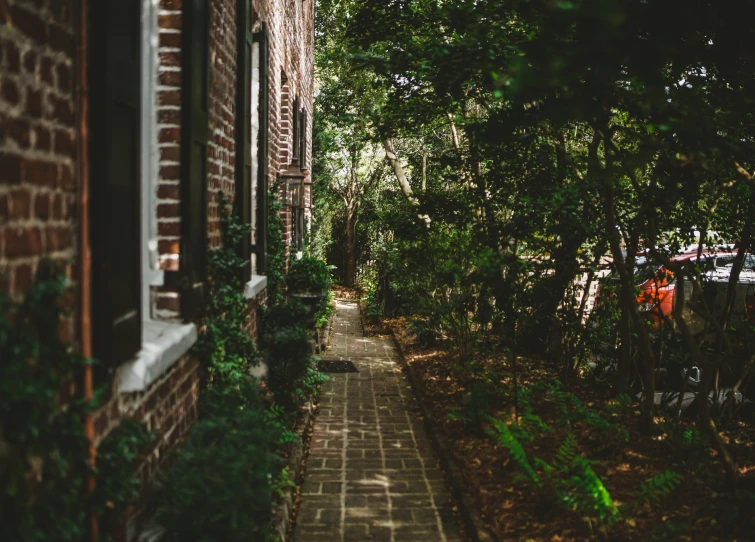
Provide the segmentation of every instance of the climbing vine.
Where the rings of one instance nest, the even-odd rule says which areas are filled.
[[[83,419],[97,404],[66,393],[80,380],[87,361],[60,337],[59,326],[67,311],[69,292],[65,278],[51,261],[40,263],[37,279],[20,302],[0,294],[0,449],[0,540],[79,542],[87,538],[90,510],[102,515],[100,540],[108,541],[112,529],[120,520],[127,505],[135,496],[139,482],[134,473],[139,452],[147,446],[149,438],[145,429],[134,422],[123,430],[117,429],[103,441],[96,471],[89,467],[89,442],[84,432]],[[87,492],[87,478],[95,475],[97,489],[91,496]]]
[[[202,332],[194,349],[203,365],[206,385],[224,389],[238,387],[241,380],[248,378],[249,369],[259,363],[260,357],[257,347],[248,332],[246,317],[248,310],[244,290],[242,269],[248,263],[241,255],[240,247],[244,237],[250,233],[250,227],[241,223],[230,213],[223,193],[219,191],[219,199],[222,246],[209,254],[209,292]]]
[[[276,183],[268,196],[269,207],[268,212],[268,304],[273,305],[282,303],[284,299],[283,289],[285,281],[285,267],[286,249],[283,237],[284,226],[280,214],[282,204],[278,197],[280,183]]]

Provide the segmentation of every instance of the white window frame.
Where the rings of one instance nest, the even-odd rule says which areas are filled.
[[[160,269],[157,242],[158,219],[157,212],[157,191],[159,180],[159,159],[157,125],[157,103],[159,32],[158,22],[159,0],[142,0],[142,50],[141,67],[142,73],[141,106],[141,182],[142,306],[142,348],[133,358],[119,367],[116,374],[116,384],[119,393],[143,392],[176,362],[185,355],[198,338],[196,325],[162,321],[153,318],[153,306],[152,287],[164,285],[164,271]]]
[[[250,214],[251,220],[251,230],[252,246],[256,249],[258,229],[258,215],[257,211],[258,195],[259,157],[259,133],[261,125],[260,96],[260,43],[256,40],[252,45],[252,53],[250,74],[251,78],[251,136],[250,140],[252,161],[250,200],[251,210]],[[244,296],[248,299],[254,298],[267,287],[267,276],[257,274],[256,250],[252,250],[251,259],[251,279],[245,286]]]

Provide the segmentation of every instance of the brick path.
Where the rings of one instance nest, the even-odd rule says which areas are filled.
[[[378,541],[405,542],[457,542],[463,540],[435,457],[422,425],[415,415],[414,401],[408,382],[396,365],[397,354],[390,339],[363,337],[356,303],[338,301],[331,345],[327,359],[351,359],[359,369],[359,373],[331,374],[331,380],[323,385],[302,492],[302,499],[294,535],[295,542],[345,542]]]

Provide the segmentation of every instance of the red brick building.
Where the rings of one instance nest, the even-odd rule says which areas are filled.
[[[267,192],[294,161],[305,169],[311,158],[311,123],[313,90],[314,0],[0,0],[0,292],[20,297],[30,284],[43,257],[59,261],[79,293],[72,315],[62,331],[77,347],[101,361],[100,379],[112,386],[109,400],[93,419],[97,443],[125,416],[141,420],[162,439],[148,468],[155,468],[166,451],[187,431],[197,416],[198,366],[188,351],[196,339],[200,301],[206,293],[207,250],[220,245],[218,193],[221,189],[234,208],[254,229],[244,253],[249,258],[245,292],[250,304],[250,333],[256,335],[256,310],[265,300]],[[301,243],[304,209],[288,207],[284,210],[286,244]]]

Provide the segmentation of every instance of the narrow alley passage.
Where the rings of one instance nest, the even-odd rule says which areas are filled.
[[[389,339],[363,337],[356,303],[339,301],[333,328],[332,346],[325,358],[351,360],[360,372],[333,374],[323,386],[302,493],[302,500],[294,536],[295,542],[342,541],[458,541],[462,540],[438,463],[422,425],[415,415],[414,400],[407,379],[398,369],[396,361],[398,355]]]

